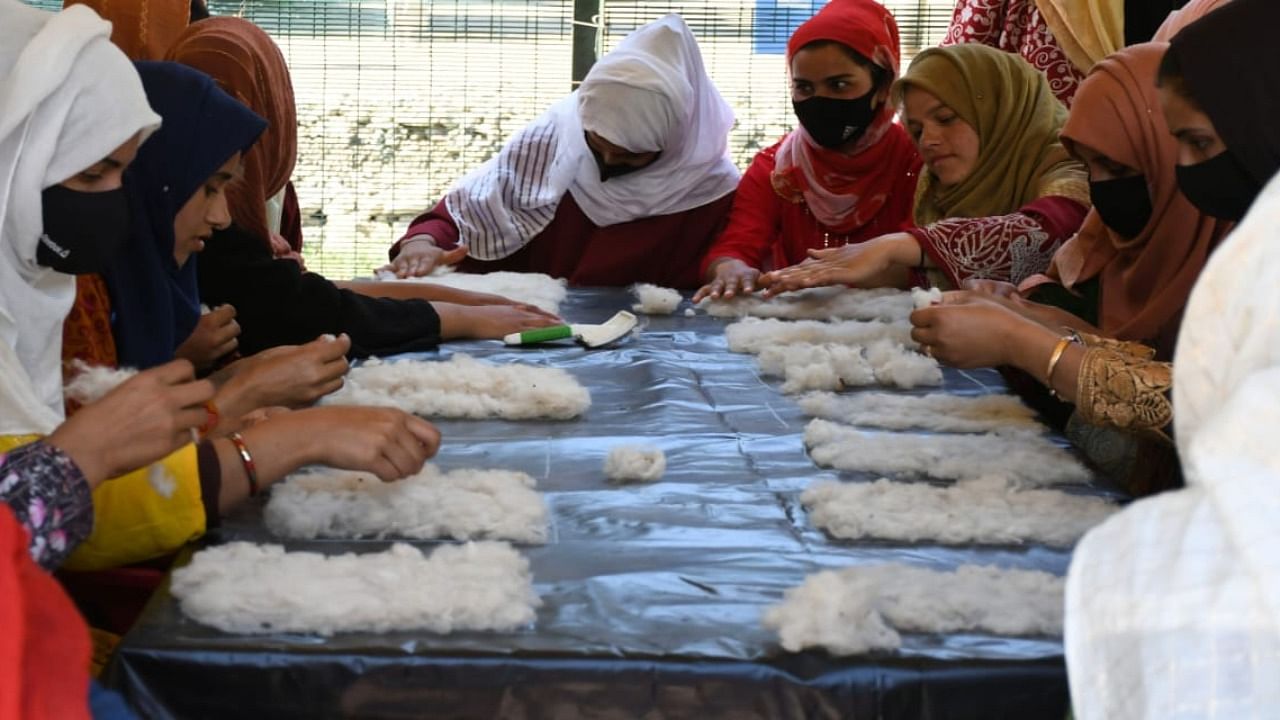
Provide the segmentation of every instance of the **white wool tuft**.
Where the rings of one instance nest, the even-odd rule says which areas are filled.
[[[765,611],[764,625],[778,632],[782,646],[793,653],[808,648],[823,648],[837,656],[900,648],[900,632],[947,633],[978,631],[1010,636],[1058,636],[1062,633],[1064,580],[1046,572],[963,565],[951,573],[898,564],[857,566],[810,575],[800,587],[788,590],[782,603]]]
[[[654,446],[637,446],[625,445],[612,448],[607,456],[604,467],[605,475],[611,480],[622,482],[632,481],[653,482],[661,478],[666,468],[666,459],[662,450]]]
[[[174,477],[161,465],[157,463],[150,466],[147,479],[150,486],[162,497],[166,499],[172,498],[177,487],[177,483]]]
[[[71,362],[74,378],[64,388],[64,396],[82,405],[95,402],[138,373],[137,369],[125,368],[113,368],[102,366],[91,366],[78,359]]]
[[[740,296],[732,299],[705,299],[701,304],[710,315],[718,317],[749,317],[801,320],[876,320],[888,322],[906,321],[912,309],[912,295],[904,291],[886,288],[874,289],[849,289],[841,287],[811,289],[790,293],[767,300],[755,295]]]
[[[564,370],[514,363],[499,365],[478,361],[466,355],[456,354],[447,361],[435,362],[404,360],[394,362],[368,361],[350,371],[342,389],[323,399],[323,404],[390,406],[421,415],[447,418],[568,419],[578,417],[591,406],[590,394],[573,376]]]
[[[328,555],[312,552],[286,552],[282,546],[236,542],[196,552],[190,564],[172,572],[171,590],[187,617],[231,634],[261,634],[283,632],[314,633],[325,637],[339,632],[387,632],[401,630],[425,630],[438,633],[472,630],[510,631],[533,622],[541,602],[533,588],[527,560],[506,543],[484,542],[441,546],[427,556],[410,545],[399,543],[381,553]]]
[[[914,309],[922,309],[938,303],[942,303],[942,290],[936,287],[926,289],[920,288],[912,288],[911,293]]]
[[[1023,431],[1009,431],[999,434],[963,435],[921,435],[877,432],[869,433],[816,418],[805,429],[805,443],[814,462],[820,466],[849,471],[927,476],[940,479],[976,480],[990,475],[1026,485],[1048,485],[1058,483],[1083,483],[1090,479],[1090,472],[1067,452],[1040,435]]]
[[[1035,418],[1035,412],[1011,395],[988,395],[973,397],[956,396],[943,393],[915,396],[870,392],[861,392],[848,395],[837,395],[830,393],[812,393],[800,398],[797,403],[806,414],[853,425],[894,430],[919,429],[941,432],[984,432],[1005,430],[1011,428],[1039,431],[1046,429]]]
[[[432,284],[480,293],[494,294],[533,305],[550,313],[559,314],[559,308],[567,294],[567,281],[538,273],[523,273],[503,271],[479,274],[456,272],[449,268],[437,268],[436,272],[426,277],[396,278],[393,273],[381,272],[376,275],[379,281],[390,282]]]
[[[940,385],[943,379],[940,366],[932,358],[910,351],[888,340],[879,340],[864,348],[852,345],[800,343],[768,346],[761,350],[757,359],[762,375],[784,377],[783,392],[791,393],[809,390],[836,390],[879,383],[908,389],[920,385]]]
[[[676,290],[651,284],[640,283],[632,286],[632,291],[638,302],[631,307],[636,312],[653,315],[669,315],[675,312],[682,300],[682,296]]]
[[[820,344],[827,343],[847,345],[869,345],[878,340],[886,339],[913,349],[918,345],[910,338],[911,326],[905,322],[886,323],[873,321],[867,322],[853,320],[829,323],[814,321],[786,321],[773,319],[746,318],[727,327],[725,333],[729,348],[733,352],[757,354],[766,348],[779,345],[803,343]]]
[[[873,482],[816,482],[801,494],[801,501],[809,510],[810,522],[834,536],[847,539],[870,538],[913,542],[930,541],[945,543],[1016,544],[1031,542],[1060,547],[1071,547],[1084,533],[1118,510],[1116,506],[1100,498],[1069,494],[1053,490],[1020,489],[999,478],[986,478],[943,487],[921,482],[905,483],[883,479]]]
[[[685,317],[695,317],[697,313],[694,308],[690,307],[685,309],[684,314]]]
[[[543,544],[547,537],[548,511],[542,495],[535,490],[535,480],[523,472],[465,469],[443,473],[429,464],[418,475],[388,484],[365,474],[342,471],[327,471],[295,475],[274,487],[263,515],[267,526],[276,536],[294,539],[338,538],[488,539]]]

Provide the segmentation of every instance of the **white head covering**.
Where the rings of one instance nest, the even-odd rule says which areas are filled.
[[[696,40],[682,19],[673,13],[636,30],[593,67],[578,90],[517,133],[496,156],[460,180],[444,201],[473,257],[491,261],[518,251],[549,224],[566,190],[593,223],[603,226],[686,211],[720,199],[734,190],[740,177],[728,154],[726,137],[734,122],[733,113],[706,73]],[[642,170],[601,182],[595,161],[584,140],[584,128],[632,152],[662,151],[657,161]]]
[[[1280,286],[1280,179],[1276,178],[1262,193],[1243,222],[1212,256],[1190,298],[1174,361],[1175,430],[1188,487],[1139,502],[1087,534],[1076,550],[1067,585],[1065,643],[1076,718],[1273,718],[1280,710]]]
[[[141,130],[157,128],[160,118],[149,108],[140,79],[126,56],[109,42],[110,25],[85,6],[76,5],[55,15],[12,0],[0,0],[0,384],[0,434],[49,433],[62,419],[61,368],[62,323],[76,296],[74,278],[36,264],[36,244],[43,230],[41,192],[95,164]]]

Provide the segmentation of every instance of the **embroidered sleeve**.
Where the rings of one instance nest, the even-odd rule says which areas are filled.
[[[1172,379],[1172,364],[1152,361],[1149,356],[1118,350],[1111,346],[1091,344],[1086,338],[1087,349],[1081,364],[1078,379],[1077,410],[1083,420],[1093,425],[1114,427],[1128,431],[1153,434],[1167,438],[1165,430],[1172,422],[1172,406],[1170,398]]]
[[[1141,343],[1097,336],[1086,333],[1081,333],[1081,338],[1087,347],[1105,349],[1136,357],[1143,360],[1152,360],[1156,354],[1156,350]]]
[[[1037,219],[1021,213],[981,218],[955,218],[942,220],[911,231],[936,264],[945,281],[942,287],[958,287],[968,278],[986,278],[1019,284],[1025,279],[1047,268],[1054,253],[1065,239],[1047,231]]]
[[[75,546],[88,537],[93,528],[93,504],[90,486],[72,459],[60,450],[42,441],[37,441],[0,455],[0,499],[8,505],[31,536],[30,552],[37,563],[49,570],[58,567]]]

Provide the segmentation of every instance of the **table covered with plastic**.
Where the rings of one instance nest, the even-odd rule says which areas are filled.
[[[799,493],[817,478],[871,479],[815,467],[802,446],[806,418],[773,379],[760,377],[752,356],[729,353],[723,335],[724,319],[681,313],[643,318],[637,332],[612,347],[590,350],[569,343],[512,349],[495,342],[448,344],[438,355],[462,352],[493,362],[517,361],[566,369],[590,390],[593,404],[584,417],[571,421],[443,421],[438,466],[516,469],[534,475],[551,508],[549,543],[524,547],[542,603],[535,623],[511,633],[428,633],[232,636],[185,619],[166,589],[160,591],[120,647],[108,678],[145,716],[161,718],[1065,718],[1068,699],[1061,641],[1049,638],[1004,638],[982,634],[938,635],[904,634],[901,650],[849,657],[787,652],[761,623],[761,613],[815,571],[891,560],[942,569],[973,562],[1065,574],[1071,553],[1039,546],[971,547],[834,540],[809,525]],[[667,472],[653,485],[613,485],[604,478],[603,463],[612,446],[639,443],[658,445],[667,455]],[[572,290],[561,314],[575,322],[601,322],[631,302],[624,290]],[[242,540],[277,542],[262,525],[262,502],[251,502],[228,517],[207,542]],[[1003,390],[997,372],[946,370],[945,392],[976,394]],[[284,543],[289,548],[335,552],[384,550],[390,541],[318,541]]]

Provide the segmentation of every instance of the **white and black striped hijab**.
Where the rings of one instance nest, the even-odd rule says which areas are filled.
[[[460,243],[467,245],[471,256],[484,260],[501,259],[521,249],[550,223],[563,196],[568,191],[593,224],[603,226],[686,211],[720,199],[735,189],[740,175],[728,155],[727,136],[734,122],[733,113],[706,73],[695,38],[679,15],[668,15],[635,31],[593,67],[581,87],[517,133],[494,157],[461,179],[444,200],[458,227]],[[603,182],[583,135],[588,129],[615,144],[637,152],[662,151],[657,161],[644,169]]]

